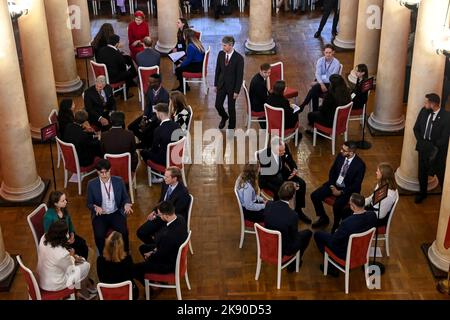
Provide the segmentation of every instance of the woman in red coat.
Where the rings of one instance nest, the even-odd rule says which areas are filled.
[[[131,57],[135,60],[136,54],[144,50],[143,41],[144,37],[149,36],[149,28],[148,24],[145,20],[145,14],[139,10],[134,13],[135,19],[128,25],[128,36],[130,52]]]

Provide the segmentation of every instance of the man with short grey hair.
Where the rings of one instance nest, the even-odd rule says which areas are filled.
[[[160,66],[160,53],[156,51],[156,50],[152,48],[152,39],[149,37],[145,37],[143,40],[144,46],[144,50],[137,54],[136,57],[136,61],[138,66],[141,67],[145,67]]]
[[[112,111],[116,110],[116,103],[114,98],[113,91],[110,85],[106,84],[106,80],[105,76],[101,75],[96,78],[95,84],[87,89],[84,93],[84,102],[85,108],[88,114],[88,120],[90,124],[104,131],[109,130],[110,124],[109,116]]]

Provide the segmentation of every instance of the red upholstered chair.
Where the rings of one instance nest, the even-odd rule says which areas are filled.
[[[54,109],[51,111],[48,118],[49,124],[57,123],[58,125],[58,110]],[[61,156],[61,152],[58,146],[57,147],[57,168],[61,167],[60,166]]]
[[[160,73],[159,68],[159,66],[154,66],[150,67],[139,67],[138,69],[139,83],[139,98],[141,103],[141,107],[143,111],[145,108],[145,99],[148,88],[148,81],[149,77],[153,74],[158,74]]]
[[[299,120],[294,128],[285,129],[284,116],[284,109],[271,106],[266,103],[264,106],[265,107],[266,121],[267,121],[266,130],[265,145],[268,145],[270,139],[270,135],[275,135],[280,136],[283,141],[285,141],[295,136],[295,146],[299,145],[298,144],[298,138]]]
[[[136,172],[131,172],[131,156],[129,152],[125,153],[119,154],[105,154],[104,157],[106,159],[111,163],[111,175],[120,177],[124,180],[125,184],[128,184],[129,188],[129,192],[132,203],[134,203],[134,197],[133,186],[135,189],[137,188],[136,183]]]
[[[187,228],[188,234],[191,230],[190,227],[191,221],[191,217],[193,206],[194,198],[192,194],[189,194],[190,198],[190,202],[189,207],[187,221]],[[189,245],[189,247],[191,254],[194,254],[192,246],[192,242],[190,240]]]
[[[263,227],[259,224],[255,222],[254,227],[257,237],[257,265],[256,269],[255,280],[258,280],[261,268],[261,262],[263,261],[277,266],[277,289],[280,289],[281,283],[281,270],[291,263],[295,261],[296,265],[296,272],[299,272],[300,254],[300,250],[294,255],[288,256],[282,255],[282,240],[281,233],[278,231],[270,230]]]
[[[269,201],[273,201],[274,197],[274,195],[272,191],[268,189],[261,188],[260,192],[262,197]],[[261,150],[259,150],[255,151],[255,156],[254,154],[255,160],[256,161],[258,161],[259,157],[259,154],[265,150],[263,149]]]
[[[183,178],[183,182],[187,187],[187,182],[185,177],[184,168],[184,156],[186,140],[185,136],[178,141],[168,144],[167,149],[166,157],[166,161],[167,167],[171,166],[175,166],[181,169]],[[148,178],[149,186],[152,186],[151,175],[153,174],[159,177],[164,178],[164,173],[166,169],[166,165],[161,165],[150,160],[147,160],[147,164]]]
[[[71,300],[75,300],[75,293],[74,288],[68,288],[58,291],[47,291],[40,289],[37,281],[32,271],[23,264],[22,260],[18,254],[16,257],[18,264],[19,262],[20,269],[25,279],[27,285],[29,300],[59,300],[67,298]]]
[[[132,282],[129,280],[123,282],[114,284],[98,283],[97,286],[98,296],[99,294],[99,300],[133,300],[132,293]]]
[[[271,73],[269,77],[268,84],[268,90],[271,91],[276,81],[283,80],[284,80],[284,66],[282,61],[271,64]],[[298,92],[299,91],[291,87],[286,86],[285,92],[284,93],[284,97],[288,99],[293,98],[295,98],[296,104],[297,102]]]
[[[389,240],[390,228],[391,222],[395,212],[395,210],[399,200],[399,193],[397,188],[396,193],[396,199],[390,212],[389,215],[388,221],[386,226],[382,226],[378,227],[378,241],[383,240],[385,241],[385,247],[386,253],[388,257],[390,256],[389,245]]]
[[[110,85],[113,89],[113,93],[123,90],[124,101],[127,101],[126,89],[126,85],[125,81],[122,81],[114,83],[110,83],[109,78],[108,71],[106,65],[102,63],[98,63],[96,62],[91,60],[90,63],[94,76],[94,78],[96,78],[101,75],[104,75],[106,78],[106,83]]]
[[[179,248],[176,262],[175,273],[169,274],[164,274],[148,273],[144,275],[145,280],[145,284],[146,300],[150,300],[150,287],[171,288],[175,288],[176,290],[178,300],[182,300],[181,291],[181,280],[184,276],[188,289],[191,290],[191,288],[188,276],[187,269],[188,244],[190,241],[191,235],[191,231],[189,231],[188,236],[184,243]],[[168,283],[166,284],[161,284],[160,282]]]
[[[82,192],[81,184],[83,179],[87,176],[95,172],[95,167],[97,163],[100,158],[96,157],[91,165],[84,167],[80,167],[77,152],[75,147],[72,143],[68,143],[64,142],[57,137],[56,138],[57,143],[62,153],[63,162],[64,166],[64,188],[67,188],[68,178],[69,172],[77,175],[77,180],[73,182],[78,183],[79,196]]]
[[[249,95],[249,91],[244,80],[242,86],[243,89],[245,94],[246,107],[247,115],[247,128],[246,135],[248,135],[251,127],[251,123],[254,122],[266,122],[266,118],[261,120],[259,118],[265,117],[265,113],[264,111],[260,112],[256,112],[252,111],[251,102]]]
[[[43,219],[45,214],[47,210],[47,207],[45,203],[42,203],[34,210],[27,216],[27,221],[32,232],[33,237],[36,247],[37,252],[38,252],[39,242],[41,238],[44,234],[44,230]]]
[[[346,259],[343,260],[336,256],[329,248],[325,246],[324,259],[324,275],[327,275],[328,267],[328,262],[329,262],[341,271],[345,273],[345,293],[348,294],[349,290],[349,280],[350,270],[364,265],[364,269],[366,281],[366,285],[368,285],[368,275],[369,250],[375,231],[375,227],[374,227],[365,232],[350,235],[347,250]]]
[[[200,42],[202,37],[202,33],[201,31],[193,30],[194,32],[195,37],[196,37]]]
[[[351,102],[345,106],[341,106],[336,109],[334,116],[333,127],[329,128],[318,123],[314,123],[313,140],[313,146],[317,145],[316,144],[316,136],[319,135],[328,139],[332,140],[332,155],[336,154],[335,153],[335,149],[336,137],[339,135],[344,134],[345,141],[347,140],[348,124],[350,114],[353,102]]]
[[[350,116],[350,121],[361,121],[361,126],[364,127],[364,124],[366,112],[366,107],[367,103],[364,105],[362,109],[352,109]],[[370,95],[371,89],[375,88],[374,87],[374,78],[372,77],[363,81],[361,87],[362,85],[361,91],[363,92],[367,92],[368,98]],[[352,99],[354,99],[354,96],[352,96]]]
[[[207,75],[208,69],[207,71],[210,52],[211,51],[210,46],[209,46],[205,53],[204,59],[203,61],[202,72],[197,73],[189,72],[184,72],[182,73],[183,81],[183,93],[186,94],[186,84],[189,83],[203,83],[205,92],[205,95],[207,95],[209,90],[207,79]]]

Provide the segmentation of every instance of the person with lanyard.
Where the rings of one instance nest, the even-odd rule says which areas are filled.
[[[105,239],[110,230],[119,231],[123,236],[126,253],[129,251],[129,245],[127,223],[127,216],[133,212],[131,202],[126,190],[126,187],[122,178],[110,175],[111,163],[105,159],[101,159],[96,166],[98,177],[90,180],[87,186],[87,206],[91,211],[91,217],[95,240],[99,255],[102,255],[105,243]]]
[[[85,108],[88,114],[88,120],[91,125],[102,130],[103,131],[107,131],[111,127],[110,122],[110,113],[116,110],[116,102],[113,94],[113,90],[111,86],[106,83],[106,77],[102,75],[96,78],[95,84],[87,89],[84,93],[84,102]]]
[[[334,58],[335,52],[335,47],[331,44],[326,44],[323,52],[324,56],[318,59],[316,64],[315,81],[311,84],[311,88],[308,93],[304,100],[300,106],[300,111],[303,111],[304,107],[312,101],[313,111],[317,111],[319,104],[319,98],[322,94],[327,93],[330,83],[329,77],[333,74],[339,74],[341,65],[338,59]]]

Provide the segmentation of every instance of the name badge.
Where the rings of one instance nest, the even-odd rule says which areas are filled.
[[[322,75],[322,81],[328,81],[327,75]]]
[[[106,203],[105,205],[108,210],[114,209],[112,208],[113,202],[112,204],[112,199],[108,200],[110,199],[106,198]]]
[[[182,47],[182,44],[178,44],[177,47],[179,49],[183,48]]]
[[[336,182],[336,183],[338,186],[342,186],[344,181],[344,177],[340,176],[339,177]]]

